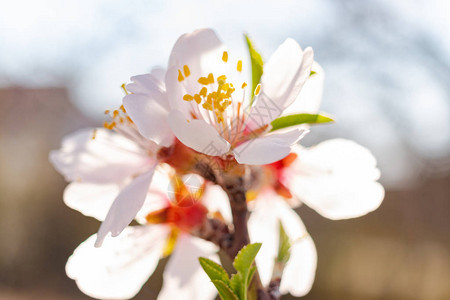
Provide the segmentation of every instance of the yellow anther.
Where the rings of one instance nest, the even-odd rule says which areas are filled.
[[[124,113],[126,113],[126,111],[123,105],[121,105],[119,109]]]
[[[188,101],[192,101],[194,99],[191,95],[187,94],[186,93],[183,97],[183,100]]]
[[[123,124],[122,123],[124,122],[124,118],[122,117],[119,118],[119,123]]]
[[[229,61],[228,60],[228,55],[227,51],[224,51],[223,53],[222,60],[225,62]]]
[[[113,113],[113,118],[115,118],[119,116],[119,111],[118,110],[114,110]]]
[[[222,75],[217,78],[217,82],[220,84],[224,84],[227,78],[225,75]]]
[[[209,82],[208,78],[204,77],[200,77],[198,80],[198,84],[199,83],[203,85],[208,85],[209,83]]]
[[[183,74],[182,74],[181,70],[178,70],[178,81],[181,82],[184,80]]]
[[[199,95],[200,95],[204,97],[206,97],[207,93],[207,88],[205,87],[203,87],[199,93]]]
[[[238,72],[242,72],[242,60],[239,60],[237,63],[237,70]]]
[[[212,110],[212,106],[211,102],[206,102],[202,104],[202,107],[207,110]]]
[[[121,86],[121,87],[124,91],[127,96],[129,94],[126,88],[126,84],[124,82]]]
[[[195,94],[194,96],[194,100],[195,100],[197,104],[200,104],[201,100],[201,98],[199,94]]]
[[[110,110],[106,110],[105,109],[104,114],[109,114],[110,112]]]
[[[248,83],[244,82],[241,87],[243,89],[248,85],[246,84]]]
[[[261,89],[261,85],[259,84],[258,84],[255,90],[255,96],[259,95]]]
[[[185,77],[187,77],[191,74],[190,71],[189,67],[186,65],[183,66],[183,71],[185,75]]]
[[[126,116],[126,118],[129,123],[133,123],[132,119],[128,116]]]
[[[214,83],[214,77],[212,73],[209,73],[208,78],[208,80],[210,84]]]

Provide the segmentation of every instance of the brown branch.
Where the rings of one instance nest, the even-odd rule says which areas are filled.
[[[249,213],[248,212],[246,197],[246,191],[243,177],[239,176],[235,176],[231,177],[226,177],[219,183],[227,194],[229,198],[233,218],[234,236],[231,247],[226,251],[228,255],[232,260],[243,247],[250,243],[247,222]],[[256,294],[259,300],[269,300],[271,299],[269,295],[265,290],[260,280],[258,272],[256,272],[251,284],[250,290],[256,290]]]
[[[227,224],[221,220],[216,218],[207,218],[202,225],[191,232],[191,234],[213,243],[218,246],[227,253],[229,252],[226,250],[232,247],[234,236],[232,232],[231,233]]]
[[[272,280],[269,284],[268,289],[267,287],[267,292],[271,300],[277,300],[281,298],[281,294],[279,290],[281,281],[281,278],[277,277],[279,278],[272,279]]]
[[[204,161],[198,161],[194,168],[195,172],[212,182],[221,186],[228,196],[230,204],[233,220],[233,232],[223,221],[216,219],[207,219],[202,226],[193,233],[198,236],[214,243],[220,247],[232,261],[243,247],[250,243],[247,222],[249,213],[248,211],[246,197],[246,188],[243,176],[239,176],[230,172],[231,174],[219,171],[219,173],[206,162]],[[253,291],[259,300],[272,300],[280,298],[274,298],[266,291],[262,285],[258,272],[256,272],[251,284],[250,291]]]

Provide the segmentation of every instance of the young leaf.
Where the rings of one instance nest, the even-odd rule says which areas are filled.
[[[248,35],[244,34],[247,43],[251,61],[252,69],[252,85],[251,96],[252,96],[250,105],[251,105],[254,95],[253,91],[254,92],[256,88],[260,81],[260,79],[263,73],[263,61],[262,57],[259,53],[254,47],[253,43],[250,39]]]
[[[331,117],[324,114],[294,114],[280,117],[276,119],[271,122],[272,127],[270,131],[273,131],[297,125],[304,124],[316,124],[334,122],[334,121]]]
[[[247,276],[247,289],[248,287],[249,286],[254,275],[256,271],[256,266],[252,266],[254,267],[251,267]]]
[[[222,281],[218,280],[212,280],[213,283],[218,291],[219,294],[222,300],[239,300],[238,296],[231,290],[229,286]]]
[[[236,256],[233,263],[234,268],[238,271],[242,273],[247,273],[253,262],[258,252],[261,247],[261,243],[252,243],[254,244],[249,244],[242,248]]]
[[[261,243],[256,243],[252,244],[249,244],[242,248],[236,256],[233,263],[234,268],[239,272],[232,276],[230,284],[233,289],[239,295],[241,300],[247,300],[247,288],[249,284],[249,274],[255,272],[252,267],[253,262],[257,254],[261,247]]]
[[[228,274],[223,268],[223,267],[211,260],[200,256],[199,261],[203,269],[207,274],[212,281],[217,280],[222,281],[228,285],[229,283],[229,279]]]
[[[237,273],[232,275],[230,282],[230,286],[236,295],[238,295],[240,300],[245,300],[246,298],[246,286],[244,281],[245,281],[242,275],[243,274],[239,272]]]
[[[279,244],[278,255],[276,261],[281,263],[284,264],[289,260],[290,256],[290,252],[291,244],[289,238],[286,233],[281,221],[279,223],[279,230],[280,228],[279,237]]]

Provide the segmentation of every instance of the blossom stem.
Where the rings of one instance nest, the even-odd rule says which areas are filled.
[[[234,236],[232,246],[226,251],[228,256],[233,260],[239,251],[250,242],[247,224],[248,214],[249,216],[246,199],[246,192],[243,177],[237,176],[225,177],[223,182],[219,182],[229,198],[233,218],[234,232]],[[259,277],[258,272],[256,272],[249,289],[249,292],[255,294],[249,299],[268,300],[273,299],[267,291],[263,287]]]
[[[194,169],[200,175],[212,182],[221,186],[228,196],[232,213],[234,230],[231,232],[226,224],[217,219],[207,219],[204,223],[194,234],[202,238],[215,243],[224,251],[232,261],[239,251],[250,242],[247,223],[249,213],[246,198],[246,185],[242,176],[231,175],[224,172],[217,173],[215,169],[211,168],[209,164],[202,161],[198,161]],[[249,293],[253,294],[248,299],[269,300],[275,300],[280,298],[275,298],[263,287],[258,272],[256,272],[249,288]]]

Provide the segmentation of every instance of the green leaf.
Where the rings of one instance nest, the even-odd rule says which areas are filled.
[[[242,248],[236,256],[233,263],[234,268],[239,272],[233,275],[231,279],[230,284],[234,291],[239,295],[241,300],[247,300],[247,288],[249,284],[249,274],[254,273],[256,269],[256,267],[253,271],[252,265],[257,254],[261,247],[261,243],[256,243],[252,244],[249,244]]]
[[[256,266],[252,266],[254,267],[251,267],[247,276],[247,288],[248,288],[254,275],[256,271]]]
[[[290,257],[290,253],[291,243],[288,236],[287,235],[281,221],[279,223],[279,230],[280,228],[279,237],[279,244],[278,255],[276,261],[281,263],[284,264],[288,261]]]
[[[239,300],[238,296],[233,292],[227,284],[220,280],[212,280],[213,283],[218,291],[219,294],[222,300]]]
[[[249,244],[242,248],[236,256],[233,263],[234,268],[239,272],[244,273],[242,274],[247,274],[257,254],[260,249],[262,244],[260,243],[252,243],[254,244]]]
[[[228,274],[223,268],[223,267],[211,260],[200,256],[199,261],[203,269],[207,274],[212,281],[217,280],[218,280],[222,281],[229,285],[229,278]]]
[[[232,275],[230,282],[230,286],[235,293],[236,294],[240,297],[238,298],[242,300],[246,299],[246,289],[244,279],[242,275],[243,274],[239,272],[237,273]]]
[[[271,122],[272,127],[270,131],[273,131],[297,125],[304,124],[316,124],[334,122],[334,121],[331,117],[322,113],[320,114],[296,114],[279,117]]]
[[[263,73],[263,61],[262,57],[259,52],[255,49],[253,43],[247,34],[244,34],[247,43],[251,61],[252,69],[252,90],[251,94],[252,96],[250,105],[252,104],[255,90],[260,81],[260,79]]]

